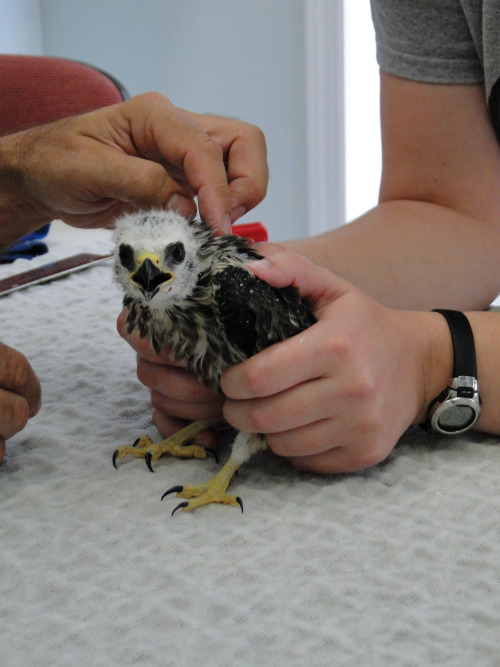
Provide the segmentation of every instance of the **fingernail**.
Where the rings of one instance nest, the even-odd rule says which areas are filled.
[[[262,272],[269,270],[271,267],[271,262],[265,258],[262,259],[250,261],[246,263],[247,266],[258,269],[260,271],[264,271]]]
[[[221,223],[221,229],[224,234],[231,234],[231,227],[232,223],[231,218],[229,214],[225,214],[222,218]]]

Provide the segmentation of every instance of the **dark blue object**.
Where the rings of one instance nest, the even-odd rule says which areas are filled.
[[[7,249],[5,253],[0,258],[0,263],[10,263],[20,258],[27,259],[42,255],[48,252],[48,248],[47,245],[39,240],[47,236],[50,228],[50,223],[24,237]]]

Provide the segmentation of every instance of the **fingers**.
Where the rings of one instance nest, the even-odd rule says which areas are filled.
[[[294,467],[302,472],[307,472],[319,474],[332,474],[356,472],[364,470],[381,462],[387,457],[389,451],[384,450],[380,456],[373,456],[373,450],[370,448],[361,449],[354,451],[347,447],[336,447],[314,455],[310,455],[293,457],[288,457]],[[371,456],[364,456],[367,452]]]
[[[267,255],[264,259],[247,263],[248,268],[261,279],[277,287],[284,287],[292,285],[298,288],[303,298],[315,304],[315,309],[320,309],[325,302],[329,303],[332,299],[336,299],[355,288],[348,283],[328,270],[315,264],[305,257],[286,250],[279,251]]]
[[[7,440],[23,429],[26,425],[30,417],[30,408],[26,399],[22,396],[11,391],[0,389],[0,403],[2,414],[0,421],[0,434],[3,439]]]
[[[205,387],[199,383],[193,374],[184,369],[155,364],[139,359],[138,361],[137,374],[140,381],[150,389],[152,406],[157,410],[177,418],[192,420],[211,419],[221,415],[222,397],[218,396],[214,391]]]
[[[41,388],[37,377],[27,359],[18,351],[0,342],[0,388],[7,392],[12,393],[17,395],[26,402],[28,409],[28,417],[34,416],[39,409],[41,404]]]
[[[201,216],[219,233],[229,233],[231,221],[263,199],[267,185],[267,170],[265,142],[260,131],[239,121],[195,114],[176,108],[165,97],[152,93],[133,98],[122,105],[120,109],[130,126],[133,143],[141,157],[162,161],[183,173],[183,177],[193,192],[197,195]]]
[[[137,377],[150,390],[154,421],[161,433],[167,436],[184,426],[189,421],[221,417],[223,398],[213,390],[203,386],[191,372],[182,367],[182,362],[173,360],[167,350],[163,350],[158,353],[152,348],[148,337],[142,338],[136,333],[128,334],[126,328],[127,310],[123,309],[118,318],[117,325],[118,331],[137,352]],[[210,435],[197,438],[198,444],[213,443],[215,439]]]
[[[5,441],[24,428],[29,418],[37,413],[41,404],[41,390],[39,381],[30,364],[22,354],[6,345],[0,343],[0,453],[2,457],[5,450]]]
[[[267,152],[264,135],[258,128],[240,123],[237,138],[232,141],[226,151],[227,174],[229,185],[231,201],[231,222],[235,222],[239,217],[259,204],[264,198],[266,194],[268,181]]]
[[[176,419],[180,419],[190,421],[205,420],[219,418],[222,413],[222,402],[218,400],[199,402],[193,400],[187,401],[181,401],[174,395],[168,395],[172,388],[165,387],[162,392],[151,391],[151,403],[154,409],[163,414]]]
[[[123,308],[117,319],[117,330],[120,335],[136,352],[139,358],[155,363],[162,363],[181,366],[181,362],[175,360],[168,349],[161,349],[158,353],[153,347],[150,340],[147,336],[141,337],[136,330],[130,333],[127,330],[127,319],[129,312],[126,308]]]
[[[230,398],[239,400],[260,397],[269,397],[291,386],[300,384],[321,375],[332,361],[334,351],[343,355],[347,353],[341,348],[345,346],[341,335],[337,340],[323,338],[326,327],[320,323],[291,338],[271,346],[245,361],[226,370],[221,377],[221,386],[224,394]],[[286,368],[286,374],[282,371]]]
[[[267,162],[267,150],[265,137],[262,131],[254,125],[234,119],[208,115],[201,115],[190,112],[185,113],[212,138],[222,149],[227,171],[227,181],[229,185],[231,210],[230,211],[231,222],[235,222],[238,218],[261,202],[266,193],[269,176]],[[200,200],[200,214],[204,217],[204,202]]]
[[[335,387],[330,380],[320,378],[312,382],[307,382],[294,386],[289,390],[261,399],[252,399],[248,401],[235,401],[231,399],[227,399],[224,405],[224,415],[228,422],[240,430],[248,432],[275,433],[290,429],[297,428],[320,419],[329,413],[330,403],[335,397]]]

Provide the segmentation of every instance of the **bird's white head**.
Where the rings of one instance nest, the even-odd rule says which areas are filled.
[[[165,309],[183,302],[192,293],[200,272],[205,268],[206,262],[202,249],[211,236],[210,230],[205,223],[185,218],[173,210],[152,210],[126,214],[116,221],[115,234],[115,252],[114,271],[116,280],[128,295],[152,308]]]

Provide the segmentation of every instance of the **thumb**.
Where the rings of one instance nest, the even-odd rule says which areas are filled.
[[[283,249],[271,254],[260,260],[249,262],[246,266],[259,278],[276,287],[282,287],[293,286],[297,288],[303,298],[313,303],[316,307],[320,307],[324,303],[338,298],[354,288],[351,284],[326,269],[315,264],[306,257]]]

